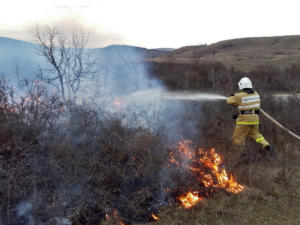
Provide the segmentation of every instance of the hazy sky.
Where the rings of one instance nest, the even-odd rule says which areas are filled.
[[[59,24],[68,29],[83,29],[90,33],[90,47],[100,47],[111,44],[130,44],[149,48],[166,47],[172,47],[176,48],[188,45],[208,44],[222,40],[243,37],[284,35],[300,34],[300,1],[294,0],[0,0],[0,36],[11,37],[26,40],[34,40],[33,31],[36,24],[43,25]]]

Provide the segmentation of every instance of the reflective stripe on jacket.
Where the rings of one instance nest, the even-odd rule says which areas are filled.
[[[260,97],[259,95],[255,90],[254,93],[249,94],[245,92],[243,92],[235,93],[234,95],[227,98],[227,104],[235,106],[237,106],[239,114],[237,119],[236,121],[237,125],[255,125],[259,124],[259,115],[254,113],[252,114],[241,114],[240,111],[245,111],[252,110],[252,111],[260,109]]]

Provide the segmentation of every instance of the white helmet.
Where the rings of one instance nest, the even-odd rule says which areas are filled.
[[[238,83],[239,89],[241,90],[245,88],[252,88],[252,84],[251,80],[247,77],[243,77]]]

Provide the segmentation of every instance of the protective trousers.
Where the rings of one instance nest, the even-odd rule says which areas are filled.
[[[235,145],[239,148],[244,148],[246,137],[248,136],[264,147],[265,147],[270,144],[269,143],[259,132],[259,125],[236,125],[236,127],[233,134],[233,141]]]

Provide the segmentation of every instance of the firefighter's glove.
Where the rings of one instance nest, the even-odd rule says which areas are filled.
[[[236,114],[231,117],[234,119],[234,120],[238,118],[238,115]]]

